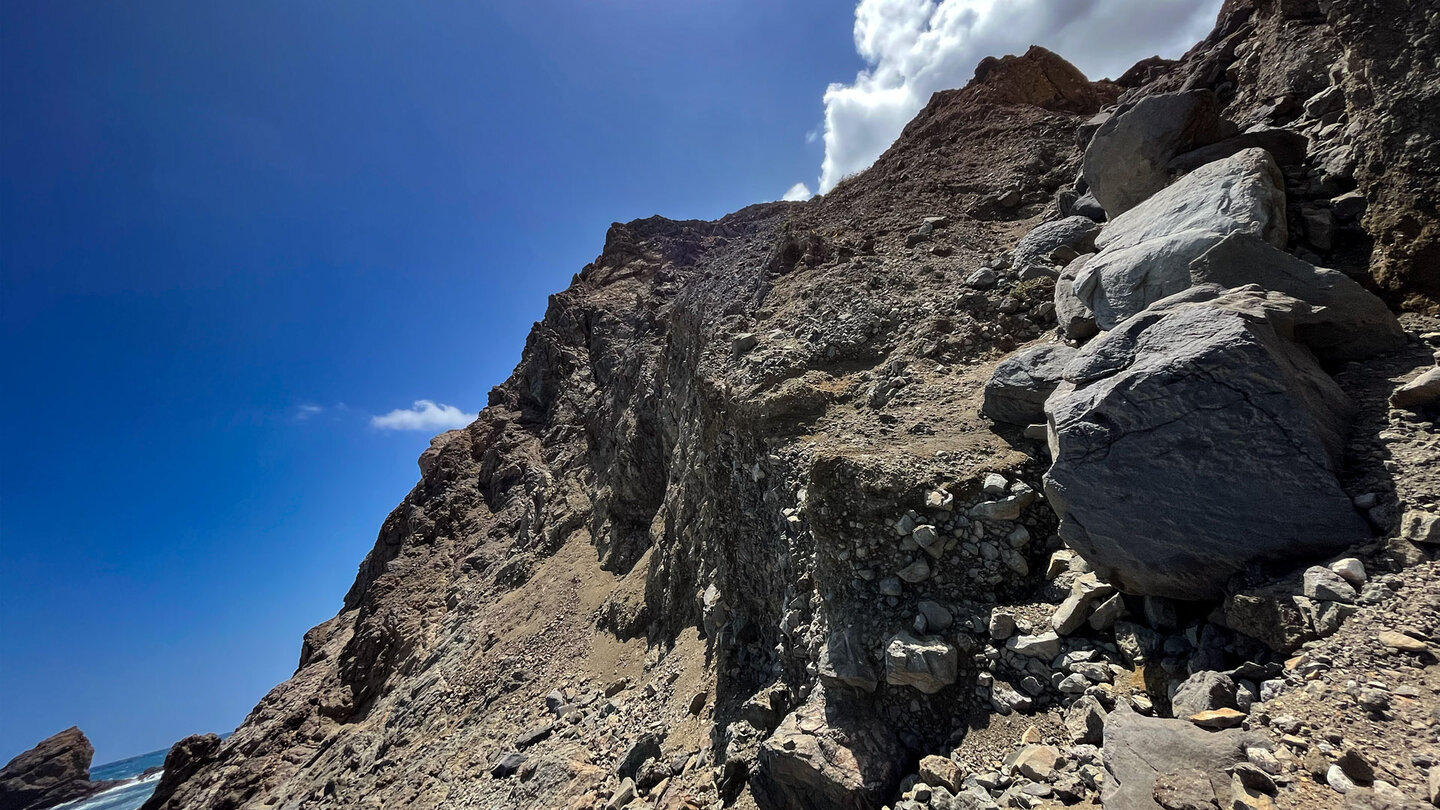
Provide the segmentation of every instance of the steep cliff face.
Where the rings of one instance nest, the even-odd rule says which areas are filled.
[[[1019,238],[1073,203],[1088,119],[1121,97],[1223,85],[1235,118],[1277,94],[1313,94],[1330,85],[1304,71],[1273,77],[1265,64],[1235,67],[1294,22],[1319,41],[1377,55],[1341,12],[1231,4],[1214,35],[1184,60],[1117,83],[1093,83],[1043,48],[981,64],[970,86],[937,94],[874,167],[813,202],[758,204],[714,222],[649,219],[611,226],[602,255],[580,272],[532,330],[520,364],[470,427],[438,436],[420,459],[421,481],[387,519],[338,616],[306,633],[296,674],[265,697],[230,739],[180,756],[189,778],[156,794],[149,809],[623,806],[639,790],[656,806],[880,806],[922,756],[969,738],[978,749],[1021,732],[982,665],[996,607],[1056,599],[1056,517],[1039,493],[1045,464],[1038,439],[980,416],[985,384],[1001,357],[1055,327],[1054,277],[1007,265]],[[1345,257],[1379,243],[1376,283],[1424,304],[1426,249],[1357,227],[1331,248]],[[1004,653],[1022,662],[1049,649],[1042,632]],[[1061,693],[1039,681],[1027,705],[1062,707]],[[1431,228],[1435,218],[1414,195],[1398,210]],[[1404,94],[1384,75],[1371,78],[1386,93]],[[1380,137],[1376,149],[1416,150]],[[1371,113],[1357,97],[1351,122]],[[1381,224],[1374,201],[1365,228]]]

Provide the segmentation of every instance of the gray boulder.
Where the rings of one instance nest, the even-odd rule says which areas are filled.
[[[1283,175],[1265,150],[1249,149],[1199,169],[1117,218],[1095,240],[1100,251],[1077,271],[1072,287],[1080,302],[1093,311],[1100,329],[1109,329],[1157,301],[1193,286],[1189,267],[1231,233],[1247,233],[1282,248],[1287,240]]]
[[[1221,103],[1209,89],[1150,96],[1115,114],[1101,125],[1087,146],[1082,163],[1082,175],[1093,195],[1112,218],[1129,210],[1166,186],[1169,180],[1168,164],[1177,155],[1220,140],[1230,133],[1220,117]]]
[[[1082,271],[1094,254],[1087,254],[1078,258],[1062,270],[1055,286],[1054,295],[1055,314],[1059,326],[1068,338],[1080,341],[1089,339],[1099,332],[1094,313],[1074,292],[1074,283],[1077,275]]]
[[[1124,215],[1116,217],[1096,238],[1097,250],[1128,248],[1150,240],[1188,231],[1209,231],[1222,234],[1238,231],[1250,232],[1279,247],[1284,247],[1288,238],[1283,175],[1271,156],[1262,149],[1247,149],[1227,158],[1208,164],[1185,176]]]
[[[870,810],[881,805],[898,786],[901,775],[902,751],[892,732],[870,712],[848,710],[829,700],[823,688],[815,691],[806,703],[785,718],[773,734],[759,747],[758,766],[752,785],[771,805],[809,810]]]
[[[1270,748],[1262,736],[1235,729],[1211,732],[1200,728],[1185,720],[1143,717],[1130,710],[1123,699],[1106,719],[1104,730],[1104,762],[1108,777],[1102,785],[1101,798],[1105,810],[1163,810],[1155,798],[1157,787],[1173,786],[1178,775],[1198,771],[1206,776],[1220,807],[1231,808],[1235,798],[1227,769],[1246,760],[1245,748],[1250,747]]]
[[[1201,671],[1192,675],[1181,684],[1171,699],[1172,711],[1174,717],[1184,719],[1202,712],[1223,708],[1238,709],[1239,705],[1236,698],[1237,686],[1233,679],[1224,673],[1212,671]]]
[[[1073,357],[1076,349],[1058,344],[1043,344],[1026,348],[1008,357],[998,365],[985,387],[982,413],[994,420],[1024,426],[1044,421],[1044,403],[1060,382],[1063,370]]]
[[[1163,301],[1085,346],[1066,369],[1064,382],[1046,403],[1053,463],[1044,480],[1051,504],[1061,516],[1060,535],[1089,562],[1102,579],[1129,593],[1187,599],[1217,598],[1229,577],[1255,562],[1325,554],[1370,535],[1366,523],[1353,508],[1335,476],[1353,406],[1307,351],[1282,337],[1295,300],[1249,288],[1224,292],[1206,285]]]
[[[1087,216],[1071,216],[1041,224],[1021,239],[1012,254],[1012,267],[1022,268],[1034,264],[1047,264],[1051,255],[1060,247],[1069,247],[1082,254],[1094,251],[1094,239],[1102,228]]]
[[[956,682],[958,675],[958,653],[954,647],[937,636],[916,637],[906,632],[902,632],[890,637],[885,650],[886,666],[886,682],[891,685],[910,686],[926,694],[932,694]]]
[[[1322,361],[1337,362],[1361,359],[1398,348],[1406,343],[1406,336],[1400,324],[1383,301],[1340,272],[1315,266],[1272,246],[1251,233],[1237,232],[1226,236],[1190,264],[1188,273],[1191,284],[1213,283],[1226,288],[1252,284],[1289,295],[1310,305],[1295,314],[1294,337],[1309,347]]]

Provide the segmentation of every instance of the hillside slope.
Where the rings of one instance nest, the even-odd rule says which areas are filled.
[[[937,94],[875,166],[813,202],[758,204],[711,223],[654,218],[611,226],[602,254],[551,300],[516,369],[470,427],[438,436],[419,460],[421,480],[386,520],[337,616],[306,633],[296,674],[267,694],[232,737],[175,766],[191,775],[157,793],[147,809],[646,806],[874,807],[897,802],[959,806],[1093,802],[1124,779],[1086,734],[1087,711],[1168,713],[1180,682],[1205,672],[1247,682],[1321,679],[1317,653],[1285,670],[1301,643],[1322,651],[1345,637],[1309,619],[1279,640],[1220,611],[1270,589],[1326,554],[1310,548],[1260,561],[1210,602],[1175,601],[1130,585],[1122,596],[1090,573],[1045,492],[1050,461],[1044,430],[996,422],[981,413],[996,364],[1022,346],[1064,346],[1056,322],[1066,263],[1096,250],[1094,233],[1023,256],[1013,250],[1042,223],[1099,209],[1088,178],[1100,110],[1176,93],[1212,92],[1225,131],[1186,143],[1185,155],[1266,121],[1306,146],[1284,163],[1279,247],[1311,265],[1323,262],[1411,311],[1384,350],[1347,365],[1326,362],[1356,428],[1335,447],[1335,489],[1365,505],[1327,553],[1351,547],[1383,589],[1336,613],[1349,629],[1397,615],[1418,646],[1394,681],[1420,708],[1365,739],[1434,749],[1436,721],[1434,562],[1402,516],[1436,511],[1434,411],[1388,409],[1389,389],[1435,361],[1417,334],[1436,331],[1436,119],[1419,110],[1436,96],[1437,11],[1423,2],[1228,2],[1212,35],[1178,63],[1146,62],[1116,82],[1092,82],[1044,49],[982,63],[966,88]],[[1341,799],[1298,765],[1280,765],[1270,787],[1279,806],[1310,807]],[[1428,788],[1423,757],[1376,778],[1416,802]],[[1079,624],[1047,635],[1057,603],[1079,612]],[[1317,738],[1313,750],[1326,771],[1345,746]],[[1327,663],[1362,670],[1372,662],[1331,652]],[[1257,736],[1270,728],[1257,709],[1244,721]]]

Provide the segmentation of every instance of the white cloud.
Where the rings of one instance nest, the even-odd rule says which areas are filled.
[[[787,190],[782,198],[785,201],[800,201],[807,200],[813,196],[813,195],[806,183],[801,182],[797,182]]]
[[[1177,57],[1210,31],[1222,0],[860,0],[855,12],[854,39],[856,50],[869,66],[849,84],[832,83],[824,93],[824,157],[817,189],[824,194],[845,177],[866,168],[884,151],[935,91],[961,87],[972,77],[975,66],[985,56],[1023,53],[1031,44],[1039,44],[1065,57],[1092,78],[1117,76],[1139,59],[1155,54]]]
[[[464,427],[474,420],[474,414],[468,414],[453,406],[441,404],[428,400],[417,400],[411,409],[397,409],[383,415],[371,417],[371,427],[390,430],[411,430],[440,431]]]
[[[296,421],[304,421],[324,412],[325,407],[313,404],[301,404],[296,409],[294,417]]]

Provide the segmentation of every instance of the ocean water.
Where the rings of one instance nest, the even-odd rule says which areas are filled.
[[[162,766],[168,749],[163,749],[91,768],[91,780],[131,780],[114,788],[86,799],[57,806],[57,810],[136,810],[151,796],[160,777],[158,772],[140,780],[139,775],[153,767]]]

